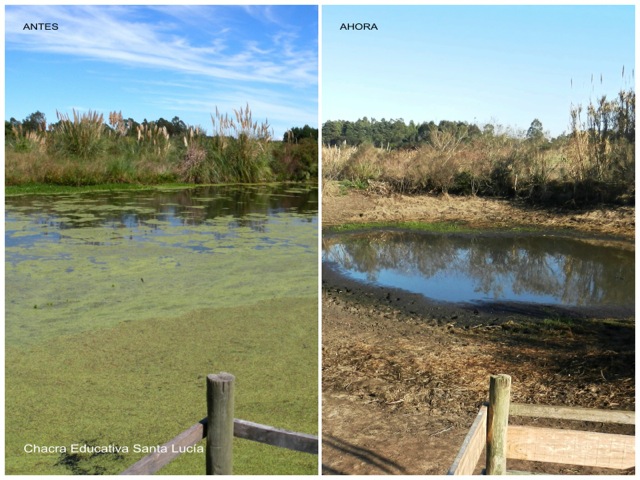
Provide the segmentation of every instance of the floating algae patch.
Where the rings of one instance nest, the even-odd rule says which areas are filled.
[[[163,220],[155,219],[149,219],[142,222],[146,225],[157,225],[170,226],[171,224],[171,222]]]
[[[244,305],[221,308],[191,310],[179,316],[161,316],[121,323],[112,327],[58,337],[27,347],[9,346],[6,351],[6,381],[5,470],[7,474],[68,474],[83,470],[89,473],[118,474],[145,455],[134,451],[135,445],[150,446],[161,445],[206,416],[205,378],[207,374],[225,371],[236,375],[235,413],[237,418],[317,435],[318,415],[317,362],[318,358],[317,301],[314,296],[291,296],[254,302],[248,299]],[[254,442],[234,442],[235,473],[248,475],[269,474],[317,474],[317,456],[263,446]],[[24,445],[70,446],[86,444],[127,447],[120,457],[105,455],[94,458],[80,456],[72,466],[61,453],[25,453]],[[204,474],[204,454],[188,452],[160,471],[169,474]]]
[[[212,202],[218,199],[215,197],[194,197],[193,200],[201,202]]]
[[[18,231],[14,233],[13,238],[18,238],[28,236],[36,236],[40,235],[40,233],[35,231]]]
[[[203,253],[188,247],[184,238],[177,246],[138,242],[119,242],[115,244],[99,241],[75,244],[69,242],[49,244],[39,252],[36,248],[29,249],[29,259],[10,261],[25,248],[15,247],[7,250],[8,262],[6,266],[6,341],[8,345],[34,342],[49,337],[113,325],[122,321],[133,321],[161,314],[179,314],[195,306],[208,307],[241,304],[258,299],[283,296],[294,292],[299,295],[315,295],[317,279],[316,254],[310,247],[288,243],[285,248],[271,248],[267,256],[255,247],[261,240],[244,238],[221,246],[233,245],[233,255],[217,254],[217,247]],[[168,266],[161,259],[167,256],[179,258],[179,265]]]
[[[8,198],[6,204],[5,255],[6,345],[29,345],[59,336],[96,329],[112,327],[120,322],[132,322],[159,315],[179,315],[194,308],[209,308],[244,304],[265,298],[317,295],[317,208],[306,206],[317,199],[317,191],[308,191],[283,206],[275,196],[279,190],[274,187],[256,188],[246,193],[235,187],[230,189],[208,187],[142,195],[138,192],[89,194],[70,197],[51,196],[44,200],[36,196]],[[225,197],[194,214],[191,210],[194,196]],[[59,219],[73,217],[93,217],[91,222],[63,224]],[[117,211],[110,202],[134,204],[138,199],[141,204]],[[48,225],[47,232],[42,231],[42,224]]]

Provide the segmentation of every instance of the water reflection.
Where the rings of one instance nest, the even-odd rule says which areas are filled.
[[[457,302],[484,301],[515,301],[574,306],[634,306],[634,253],[610,247],[598,246],[575,239],[536,235],[507,236],[503,235],[443,235],[409,232],[381,232],[346,235],[323,240],[323,261],[334,262],[343,273],[353,278],[385,286],[401,288],[437,300]]]
[[[66,230],[91,229],[111,230],[112,234],[105,240],[103,234],[99,240],[85,239],[85,244],[100,245],[126,240],[147,241],[150,237],[166,235],[169,227],[181,227],[181,234],[193,233],[188,227],[224,224],[227,228],[224,233],[208,232],[217,239],[235,236],[244,226],[254,232],[267,234],[267,224],[277,222],[279,217],[286,214],[289,221],[293,214],[298,222],[312,223],[317,221],[318,189],[314,188],[275,185],[271,186],[207,186],[194,188],[145,191],[98,192],[93,193],[43,196],[16,196],[6,198],[5,224],[6,230],[6,247],[27,246],[36,241],[55,242],[67,237]],[[29,225],[23,225],[23,218],[29,218]],[[190,246],[202,250],[201,246]],[[268,242],[268,235],[263,238]]]

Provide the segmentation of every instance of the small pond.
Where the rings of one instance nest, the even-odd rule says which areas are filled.
[[[342,274],[359,281],[382,286],[398,288],[438,301],[455,302],[523,302],[550,305],[592,307],[611,306],[634,307],[635,262],[633,249],[627,250],[572,237],[537,234],[442,234],[400,231],[375,231],[331,236],[323,240],[323,261],[328,262]]]
[[[41,339],[153,316],[179,315],[194,309],[244,304],[275,297],[317,295],[318,190],[308,186],[228,186],[48,195],[7,196],[5,203],[5,304],[7,345],[32,343]]]

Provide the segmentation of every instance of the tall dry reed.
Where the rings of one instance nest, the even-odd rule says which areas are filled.
[[[270,160],[270,150],[269,146],[272,138],[272,130],[267,121],[261,122],[253,121],[248,103],[244,109],[234,110],[234,118],[226,114],[222,115],[216,106],[215,117],[211,115],[214,133],[212,146],[215,159],[219,164],[223,177],[233,178],[238,181],[250,183],[268,180],[270,176],[269,164]]]

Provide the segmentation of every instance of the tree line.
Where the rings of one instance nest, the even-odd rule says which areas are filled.
[[[434,121],[416,123],[412,120],[407,124],[402,118],[377,120],[366,116],[355,121],[341,120],[329,120],[322,125],[323,144],[330,147],[335,146],[357,146],[369,144],[375,147],[389,150],[406,148],[411,149],[430,143],[439,132],[447,132],[462,141],[468,142],[483,136],[490,136],[498,133],[497,128],[491,124],[487,124],[481,127],[476,124],[460,121],[441,120],[437,125]],[[526,133],[526,138],[538,141],[548,139],[544,131],[542,123],[536,118],[532,122]]]

